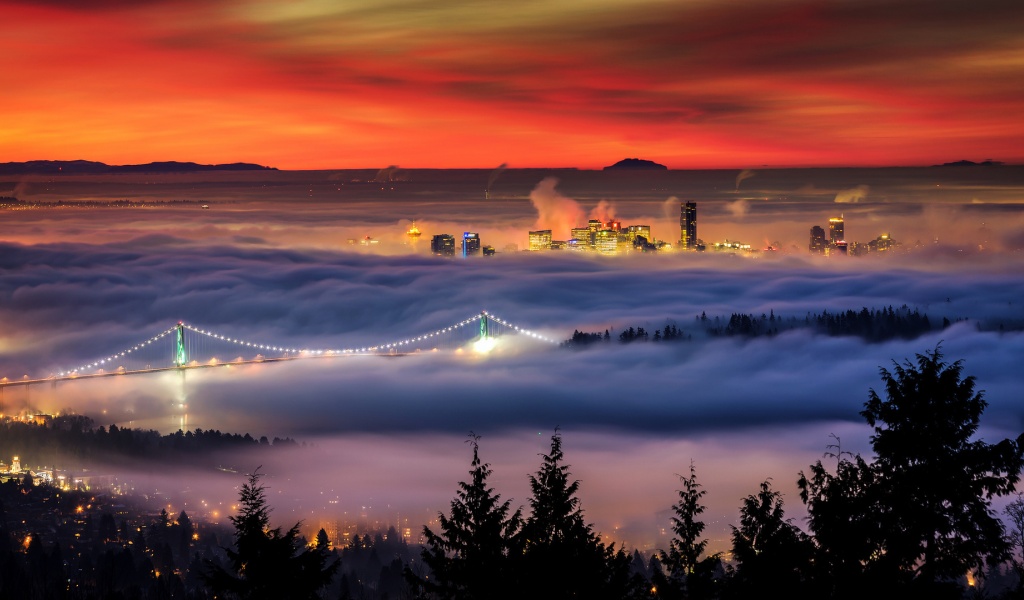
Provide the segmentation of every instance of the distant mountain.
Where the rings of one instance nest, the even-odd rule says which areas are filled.
[[[666,166],[647,160],[635,158],[626,158],[610,166],[604,167],[604,170],[667,170]]]
[[[1000,166],[1004,164],[1003,162],[989,159],[981,162],[975,162],[967,160],[963,160],[935,165],[933,166]]]
[[[100,162],[80,160],[68,161],[55,161],[37,160],[35,161],[0,163],[0,174],[97,174],[120,173],[171,173],[217,171],[235,171],[278,170],[274,168],[248,163],[238,163],[207,165],[190,162],[167,161],[133,165],[110,165]]]

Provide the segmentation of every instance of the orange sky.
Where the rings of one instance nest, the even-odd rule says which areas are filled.
[[[403,167],[575,166],[595,169],[626,157],[641,156],[675,168],[831,165],[920,165],[964,159],[1024,163],[1024,2],[778,0],[737,2],[713,0],[529,0],[513,3],[490,0],[261,0],[39,0],[0,4],[0,162],[40,159],[86,159],[122,164],[184,159],[206,163],[247,161],[289,169]]]

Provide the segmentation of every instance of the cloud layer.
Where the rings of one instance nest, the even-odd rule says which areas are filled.
[[[425,232],[479,229],[486,239],[522,239],[538,217],[529,191],[559,196],[581,219],[610,198],[622,220],[647,219],[671,240],[673,214],[661,215],[666,196],[700,197],[701,232],[732,228],[728,205],[736,201],[735,172],[687,173],[688,182],[562,174],[558,188],[539,173],[503,172],[486,203],[481,196],[490,171],[471,173],[441,184],[419,171],[392,186],[352,182],[353,174],[260,175],[254,182],[172,179],[144,186],[125,179],[26,183],[36,199],[126,197],[210,199],[209,212],[192,205],[125,210],[51,208],[4,212],[0,247],[0,376],[41,375],[108,355],[183,321],[239,338],[296,347],[348,347],[370,345],[430,332],[485,310],[560,340],[581,331],[674,325],[695,334],[695,318],[766,313],[802,320],[806,313],[908,304],[933,319],[969,317],[968,321],[922,338],[873,344],[798,331],[752,341],[701,338],[685,343],[598,346],[577,352],[518,338],[504,338],[493,354],[429,352],[403,357],[355,357],[233,367],[3,390],[5,412],[73,410],[116,423],[164,430],[199,427],[303,439],[316,445],[265,466],[285,491],[275,501],[283,520],[323,509],[319,493],[333,491],[347,511],[371,504],[386,514],[426,514],[445,505],[469,465],[462,440],[470,429],[484,436],[484,458],[493,462],[500,492],[525,502],[526,480],[556,425],[565,432],[568,460],[583,483],[584,506],[603,532],[651,544],[674,497],[675,474],[695,459],[717,522],[709,529],[722,540],[740,498],[765,477],[774,477],[798,515],[794,474],[820,456],[831,432],[843,437],[844,449],[865,450],[868,432],[858,414],[871,387],[879,388],[878,368],[940,345],[950,360],[962,359],[990,403],[981,432],[989,441],[1018,434],[1024,426],[1018,363],[1024,352],[1024,335],[988,326],[1023,323],[1024,272],[1017,253],[964,253],[957,245],[881,260],[818,261],[797,253],[757,261],[712,254],[605,258],[564,253],[501,253],[488,259],[443,260],[401,243],[407,219],[414,217]],[[792,223],[802,237],[811,219],[830,215],[836,191],[871,181],[872,199],[849,206],[848,224],[948,222],[943,215],[1000,215],[988,232],[995,238],[1012,231],[1018,211],[1012,185],[944,178],[951,197],[975,196],[984,202],[931,207],[920,199],[935,194],[925,180],[902,173],[880,183],[865,171],[831,179],[814,172],[783,175],[760,171],[742,187],[751,204],[745,222]],[[381,230],[381,251],[344,241]],[[251,469],[240,456],[230,464]],[[875,192],[893,199],[875,204]]]

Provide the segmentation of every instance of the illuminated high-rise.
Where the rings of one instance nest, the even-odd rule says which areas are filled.
[[[472,232],[464,232],[462,243],[462,256],[465,257],[481,254],[481,241],[478,233]]]
[[[845,241],[844,224],[844,219],[842,215],[839,217],[834,217],[829,219],[829,241],[830,245],[835,246],[841,241]]]
[[[576,240],[575,248],[580,249],[584,249],[588,250],[592,248],[594,239],[594,232],[589,227],[571,228],[571,238]]]
[[[647,241],[651,241],[651,230],[649,225],[630,225],[627,229],[627,239],[630,243],[634,242],[637,236],[643,236]]]
[[[455,256],[455,237],[449,234],[440,234],[432,236],[431,245],[431,251],[434,255],[443,256]]]
[[[552,230],[538,230],[529,232],[529,251],[541,251],[551,249],[552,235]]]
[[[819,226],[813,226],[810,230],[809,252],[813,254],[824,254],[826,247],[825,230]]]
[[[596,232],[594,246],[599,253],[609,255],[613,255],[618,253],[619,236],[617,232],[609,229],[602,229]]]
[[[680,203],[680,241],[679,245],[680,249],[689,251],[696,249],[697,241],[697,214],[696,203],[692,202]]]

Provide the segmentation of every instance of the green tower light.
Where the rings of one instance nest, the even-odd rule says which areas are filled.
[[[174,365],[178,367],[184,366],[187,362],[187,357],[185,349],[184,336],[184,327],[182,322],[179,322],[176,329],[176,349],[174,357]]]

